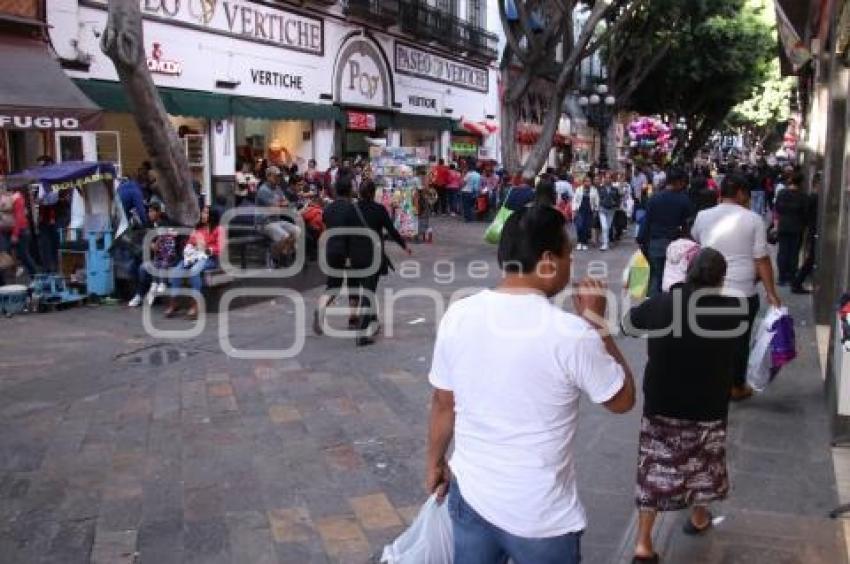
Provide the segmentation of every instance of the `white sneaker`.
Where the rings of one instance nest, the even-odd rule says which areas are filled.
[[[141,305],[142,301],[142,297],[138,294],[136,294],[128,303],[128,307],[134,307],[132,308],[138,307]]]
[[[165,282],[161,282],[157,285],[156,292],[158,294],[166,294],[167,290],[167,286]]]
[[[609,246],[607,245],[602,245],[600,248],[601,251],[605,251],[609,250]]]

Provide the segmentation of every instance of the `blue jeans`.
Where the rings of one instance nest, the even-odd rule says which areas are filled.
[[[662,293],[663,276],[666,262],[666,251],[671,241],[667,239],[651,239],[649,246],[649,256],[647,257],[650,268],[650,277],[648,291],[648,297],[653,297]]]
[[[205,271],[218,269],[218,260],[214,255],[204,260],[199,260],[190,267],[184,267],[182,264],[174,269],[173,273],[169,280],[169,286],[172,290],[171,294],[176,297],[175,290],[181,287],[184,279],[188,279],[190,287],[197,292],[201,293],[203,282],[202,276]]]
[[[454,561],[460,564],[504,564],[510,557],[514,564],[577,564],[581,562],[580,543],[582,532],[574,532],[555,537],[539,538],[526,538],[513,535],[498,528],[488,522],[474,511],[462,497],[457,482],[453,480],[447,502],[453,525],[454,543]]]
[[[766,201],[765,192],[762,190],[752,190],[751,193],[751,211],[752,211],[760,215],[764,215],[766,211]]]
[[[462,202],[463,213],[463,217],[465,221],[469,222],[473,220],[474,216],[473,211],[476,200],[475,195],[471,192],[461,192],[460,194]]]
[[[588,209],[585,211],[579,208],[575,221],[576,225],[578,242],[581,244],[586,245],[589,243],[591,235],[593,222],[593,212]]]
[[[447,190],[448,197],[449,213],[460,214],[460,194],[459,190]]]

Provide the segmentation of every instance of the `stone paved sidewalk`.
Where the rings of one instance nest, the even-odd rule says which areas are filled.
[[[219,317],[211,316],[203,335],[187,341],[157,341],[144,333],[137,311],[116,307],[86,308],[0,321],[0,563],[253,563],[366,562],[405,527],[426,497],[422,487],[429,388],[426,378],[434,335],[434,307],[426,300],[410,299],[399,301],[395,334],[366,349],[356,349],[351,341],[307,336],[304,350],[295,360],[236,360],[221,353],[218,340]],[[727,518],[713,536],[685,546],[673,518],[668,531],[670,562],[810,562],[799,557],[838,555],[834,524],[821,522],[835,498],[820,385],[814,372],[787,371],[768,393],[734,410],[730,456],[734,491],[722,512]],[[584,402],[575,442],[580,491],[591,522],[582,542],[586,563],[619,562],[631,522],[639,411],[617,417]],[[437,259],[457,260],[458,274],[455,282],[430,286],[446,297],[459,287],[489,285],[493,281],[472,279],[461,267],[485,256],[492,265],[493,248],[480,242],[483,228],[435,219],[437,242],[414,249],[424,273],[432,272]],[[232,312],[229,328],[235,344],[248,348],[284,346],[292,340],[292,306],[269,301]],[[612,281],[634,248],[628,243],[607,253],[577,253],[574,271],[582,274],[589,260],[607,259],[612,265]],[[643,369],[645,343],[637,340],[622,340],[624,353],[638,374]],[[808,553],[790,551],[807,527],[817,529]],[[805,335],[801,336],[801,368],[811,364]],[[413,284],[394,275],[385,283],[401,290]],[[761,544],[749,542],[757,529],[763,532]],[[156,319],[172,328],[187,325]]]

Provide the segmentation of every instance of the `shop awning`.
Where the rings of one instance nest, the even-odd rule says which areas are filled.
[[[87,98],[64,72],[43,41],[17,36],[2,34],[0,38],[0,75],[3,85],[0,91],[0,129],[65,130],[90,130],[99,128],[102,113],[100,108]]]
[[[198,91],[161,87],[157,88],[167,112],[172,115],[220,119],[235,116],[273,120],[342,120],[341,111],[336,106],[267,99],[253,98]],[[128,112],[132,111],[121,84],[116,82],[95,80],[78,80],[76,84],[107,111]]]
[[[302,102],[288,101],[242,97],[233,97],[232,102],[233,115],[263,119],[276,120],[329,120],[342,122],[343,118],[342,112],[338,107],[328,104],[314,104]]]
[[[207,118],[212,119],[222,119],[231,115],[229,96],[219,94],[188,90],[158,87],[159,93],[167,112],[172,115]],[[127,113],[132,112],[132,108],[121,84],[117,82],[97,80],[76,80],[77,85],[93,100],[105,110],[115,112]]]
[[[776,0],[775,6],[779,45],[779,52],[781,69],[783,76],[795,75],[804,64],[811,58],[811,54],[808,50],[806,43],[808,35],[806,28],[809,21],[811,6],[811,0]]]

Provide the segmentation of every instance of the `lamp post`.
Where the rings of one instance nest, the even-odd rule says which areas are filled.
[[[607,134],[613,119],[616,97],[610,93],[607,85],[603,83],[597,85],[594,89],[582,94],[579,98],[578,102],[585,114],[591,126],[599,132],[600,138],[600,149],[599,164],[601,169],[609,168],[607,152],[608,143]]]
[[[689,138],[689,133],[686,118],[680,116],[675,125],[676,139],[677,145],[675,149],[676,157],[677,161],[684,158],[684,148],[686,143]]]

